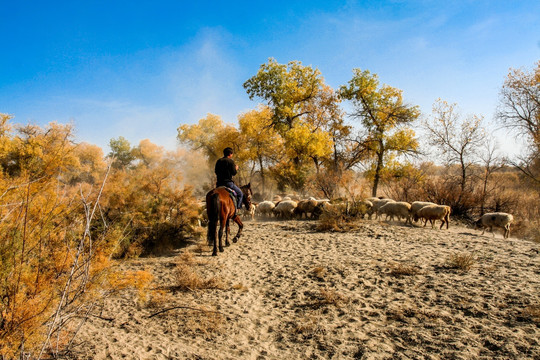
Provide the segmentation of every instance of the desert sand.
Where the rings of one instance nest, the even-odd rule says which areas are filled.
[[[540,359],[540,244],[514,238],[503,239],[501,233],[480,235],[479,231],[457,226],[451,222],[449,230],[405,226],[398,222],[359,220],[356,229],[346,232],[316,232],[314,221],[246,221],[243,237],[214,258],[208,247],[194,244],[163,257],[144,258],[123,262],[121,266],[127,270],[148,270],[154,277],[152,299],[140,302],[134,290],[125,290],[106,299],[100,311],[90,318],[80,331],[71,356],[78,359],[438,359]],[[215,286],[201,289],[180,289],[176,275],[180,264]],[[466,260],[473,260],[468,269]],[[231,226],[233,235],[238,228]]]

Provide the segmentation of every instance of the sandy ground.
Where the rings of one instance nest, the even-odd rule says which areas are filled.
[[[454,226],[447,230],[403,226],[399,222],[391,223],[365,220],[358,223],[358,228],[345,233],[315,231],[315,221],[247,221],[242,239],[212,258],[209,248],[195,245],[177,251],[174,256],[133,260],[122,265],[127,269],[151,271],[155,279],[152,302],[139,303],[133,291],[124,291],[107,299],[99,317],[92,317],[81,330],[71,356],[80,359],[439,359],[540,359],[540,244],[512,238],[504,240],[500,232],[493,239],[491,234]],[[202,279],[217,279],[221,289],[180,290],[175,276],[179,263],[186,264]],[[455,269],[456,260],[474,259],[470,270]],[[194,256],[181,258],[183,252],[192,252]],[[178,307],[155,315],[159,310]]]

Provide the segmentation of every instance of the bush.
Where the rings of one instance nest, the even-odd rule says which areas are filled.
[[[35,126],[18,127],[15,131],[7,127],[0,131],[0,201],[0,233],[2,237],[0,243],[0,356],[7,358],[22,357],[39,357],[44,353],[57,351],[70,343],[73,333],[68,330],[74,322],[81,321],[95,302],[100,300],[104,294],[103,281],[109,271],[109,261],[115,239],[112,233],[104,229],[99,232],[93,230],[98,221],[99,203],[101,194],[100,187],[85,182],[73,187],[70,183],[68,174],[78,167],[75,146],[71,141],[71,127],[52,124],[46,129]]]
[[[128,163],[108,172],[101,149],[87,144],[74,144],[72,140],[72,127],[52,123],[46,128],[32,125],[16,126],[9,125],[9,117],[0,114],[0,358],[38,358],[46,354],[55,355],[70,344],[75,333],[69,330],[78,328],[77,322],[84,321],[95,304],[116,289],[135,287],[140,298],[146,297],[146,288],[151,279],[148,273],[140,272],[120,277],[110,260],[112,256],[136,256],[147,253],[164,251],[201,232],[196,225],[199,212],[190,188],[181,188],[180,173],[174,164],[178,159],[147,141],[142,141],[133,157],[133,163]]]

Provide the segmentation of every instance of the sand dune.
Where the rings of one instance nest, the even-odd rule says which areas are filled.
[[[211,257],[208,247],[193,246],[182,249],[174,256],[133,260],[121,265],[128,269],[147,269],[155,276],[155,288],[162,289],[163,300],[147,304],[138,304],[132,291],[125,291],[106,300],[100,318],[92,317],[81,330],[73,350],[73,357],[99,359],[119,358],[150,359],[492,359],[540,359],[540,244],[512,238],[504,240],[501,234],[482,236],[477,231],[451,226],[450,230],[405,227],[396,222],[360,221],[356,230],[345,233],[319,233],[311,221],[247,221],[243,237],[216,257]],[[220,279],[222,289],[179,290],[175,275],[181,252],[194,252],[190,267],[204,279]],[[457,263],[473,259],[470,269],[460,270]],[[179,307],[153,316],[158,310]]]

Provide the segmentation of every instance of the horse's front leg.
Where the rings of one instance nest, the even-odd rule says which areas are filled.
[[[230,246],[229,238],[230,232],[230,219],[228,219],[226,220],[225,237],[225,246]]]
[[[238,240],[240,238],[243,227],[243,224],[239,216],[237,215],[232,219],[238,224],[239,228],[239,229],[236,235],[233,239],[233,241],[235,244]]]

